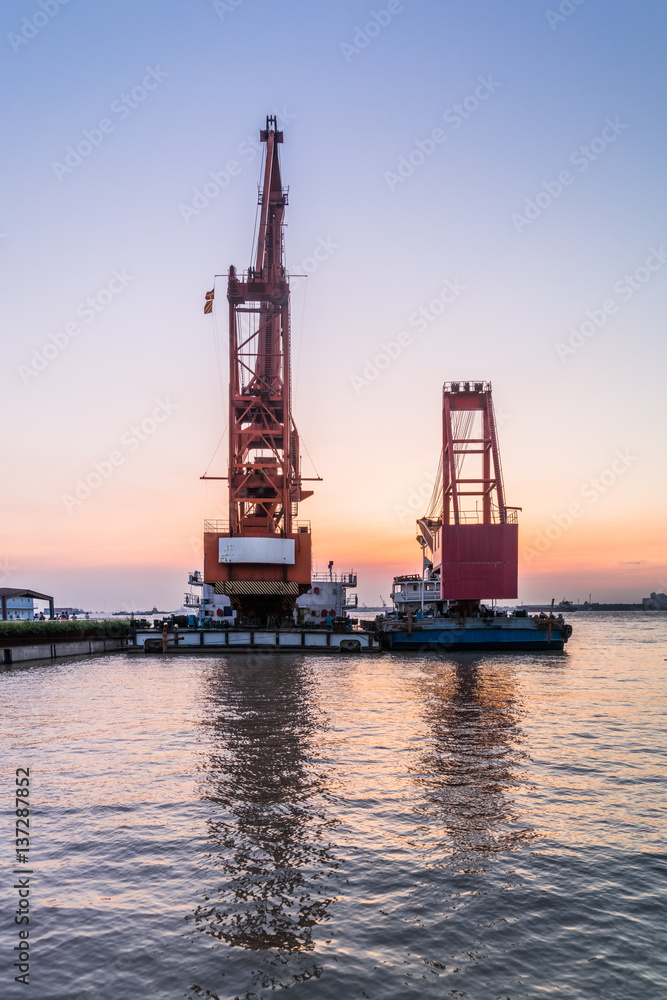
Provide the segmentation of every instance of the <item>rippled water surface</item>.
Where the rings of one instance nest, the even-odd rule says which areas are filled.
[[[469,997],[475,1000],[618,1000],[667,998],[665,931],[665,671],[667,667],[667,614],[572,615],[574,634],[564,654],[381,655],[364,657],[275,655],[99,657],[7,668],[0,673],[3,737],[3,914],[1,996],[55,1000],[261,998],[282,987],[307,1000]],[[32,783],[31,987],[14,983],[11,921],[16,902],[12,879],[14,768],[29,765]]]

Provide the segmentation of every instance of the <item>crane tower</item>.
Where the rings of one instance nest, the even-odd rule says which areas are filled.
[[[240,617],[264,625],[292,612],[296,598],[311,587],[311,542],[309,522],[297,521],[298,504],[313,493],[302,488],[299,436],[292,415],[290,355],[290,307],[289,280],[284,261],[284,217],[289,191],[282,186],[278,149],[284,138],[274,117],[267,117],[265,130],[260,130],[260,140],[266,144],[262,186],[259,193],[259,223],[256,256],[252,265],[241,274],[231,265],[228,272],[229,342],[229,521],[205,521],[204,536],[204,581],[219,595],[226,595]],[[211,312],[214,290],[206,295],[205,312]]]
[[[443,389],[443,449],[440,469],[429,512],[417,522],[419,532],[418,539],[436,575],[440,576],[440,598],[454,602],[464,614],[475,610],[482,599],[516,599],[518,582],[518,536],[517,509],[506,505],[490,382],[445,382]]]

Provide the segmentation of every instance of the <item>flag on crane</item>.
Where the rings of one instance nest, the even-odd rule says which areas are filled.
[[[208,314],[212,313],[213,304],[214,296],[214,288],[205,294],[204,314]]]

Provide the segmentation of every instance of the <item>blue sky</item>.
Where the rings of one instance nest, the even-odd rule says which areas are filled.
[[[179,604],[183,573],[201,564],[197,544],[202,518],[226,503],[220,488],[200,482],[225,426],[225,282],[214,321],[201,311],[213,274],[249,263],[260,161],[251,144],[268,113],[277,112],[284,125],[283,178],[289,189],[287,264],[296,273],[317,253],[324,258],[292,294],[297,423],[324,482],[301,513],[312,520],[317,559],[354,562],[368,603],[387,591],[393,572],[413,570],[412,525],[399,511],[438,463],[440,386],[450,378],[490,378],[502,414],[501,441],[508,499],[524,508],[522,537],[527,547],[624,449],[633,459],[574,528],[523,570],[525,599],[546,599],[555,585],[568,596],[637,597],[667,587],[664,535],[664,313],[667,264],[659,261],[667,236],[665,201],[665,6],[594,1],[560,3],[410,0],[389,4],[278,2],[113,2],[13,0],[2,10],[3,178],[0,217],[3,315],[1,383],[5,475],[0,560],[8,584],[55,592],[64,603]],[[119,446],[124,460],[89,498],[68,511],[62,497]],[[438,298],[446,280],[465,290],[421,331],[409,318]],[[170,416],[132,450],[118,442],[168,398]],[[66,173],[66,150],[92,137],[98,144]],[[374,364],[405,330],[412,339],[384,369]],[[86,323],[79,304],[100,295],[100,313]],[[187,209],[207,183],[213,196],[193,215]],[[576,333],[591,313],[599,319],[590,336]],[[42,369],[36,354],[61,333]],[[225,451],[219,449],[210,472],[224,473]],[[81,330],[67,340],[61,334],[69,322]]]

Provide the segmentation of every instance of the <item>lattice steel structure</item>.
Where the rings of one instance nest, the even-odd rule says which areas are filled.
[[[231,265],[228,275],[230,389],[229,394],[229,530],[224,534],[205,532],[205,582],[215,582],[216,592],[228,594],[240,613],[263,620],[270,615],[277,617],[291,609],[297,596],[310,588],[310,539],[308,526],[295,524],[299,502],[313,493],[302,489],[299,437],[292,415],[290,356],[290,312],[289,281],[284,260],[284,217],[289,193],[282,185],[278,149],[284,134],[277,130],[275,117],[268,117],[259,139],[266,144],[263,182],[259,198],[259,223],[255,264],[241,274]]]
[[[441,599],[476,602],[482,599],[516,598],[518,583],[518,536],[517,509],[506,506],[491,387],[489,382],[446,382],[443,388],[443,450],[436,488],[427,514],[417,522],[421,536],[431,554],[433,565],[440,568]]]

